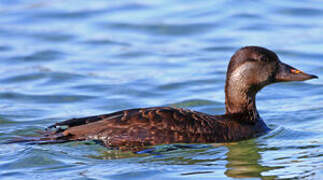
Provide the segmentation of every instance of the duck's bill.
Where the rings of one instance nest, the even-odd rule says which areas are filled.
[[[308,74],[304,72],[286,64],[282,63],[280,63],[279,69],[275,77],[275,79],[277,82],[292,81],[303,81],[311,79],[318,78],[318,76],[310,74]]]

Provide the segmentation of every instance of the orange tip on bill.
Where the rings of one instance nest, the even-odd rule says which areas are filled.
[[[291,69],[292,74],[293,73],[297,73],[296,74],[303,72],[302,71],[294,69]]]

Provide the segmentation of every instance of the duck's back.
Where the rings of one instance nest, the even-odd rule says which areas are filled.
[[[53,133],[51,133],[47,136],[63,140],[80,140],[93,139],[102,141],[106,146],[124,148],[140,146],[175,143],[205,143],[217,141],[217,135],[221,129],[226,130],[223,128],[218,127],[223,123],[219,123],[219,119],[214,116],[194,111],[184,109],[167,107],[153,107],[155,108],[134,109],[126,110],[108,114],[83,118],[72,119],[58,123],[52,126],[58,126],[57,130]],[[68,128],[63,129],[64,125]]]
[[[255,126],[248,124],[244,125],[233,119],[234,117],[224,115],[220,116],[214,116],[199,112],[179,108],[163,107],[153,107],[155,108],[134,109],[126,110],[108,114],[83,118],[72,119],[52,125],[58,127],[55,131],[47,135],[49,139],[56,140],[97,140],[102,141],[105,146],[110,147],[117,147],[120,149],[131,149],[136,150],[141,149],[145,146],[162,144],[179,143],[207,143],[235,141],[252,137],[255,133]],[[64,125],[68,128],[63,129]]]

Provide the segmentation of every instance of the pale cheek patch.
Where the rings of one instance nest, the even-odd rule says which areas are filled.
[[[245,84],[255,83],[259,83],[265,81],[266,81],[269,76],[270,69],[265,69],[270,67],[264,67],[261,69],[258,68],[257,64],[255,64],[251,62],[247,62],[238,67],[235,71],[233,71],[231,78],[235,81],[240,81],[240,82],[244,81]],[[255,81],[257,82],[254,82]]]
[[[236,81],[247,78],[247,74],[245,73],[247,73],[249,68],[250,68],[251,64],[247,63],[244,64],[240,66],[235,70],[232,73],[231,78]]]
[[[247,62],[238,67],[235,71],[233,71],[231,78],[235,79],[233,80],[247,81],[251,79],[254,79],[254,76],[262,76],[262,73],[259,73],[256,65],[252,62]]]

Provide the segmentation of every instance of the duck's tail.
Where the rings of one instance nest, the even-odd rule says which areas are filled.
[[[15,137],[5,142],[6,144],[15,143],[41,144],[47,144],[62,143],[75,140],[85,140],[82,135],[86,136],[87,130],[92,130],[90,129],[82,129],[79,134],[68,133],[70,132],[68,131],[64,131],[72,127],[79,126],[83,125],[102,120],[106,116],[102,115],[100,116],[96,116],[81,118],[75,118],[67,120],[62,122],[56,123],[46,128],[45,130],[41,131],[41,130],[36,132],[40,134],[40,136],[28,137]],[[111,113],[112,117],[119,117],[120,112],[116,112],[118,113]]]
[[[55,131],[46,130],[44,131],[38,131],[38,133],[42,136],[26,137],[15,137],[5,142],[6,144],[19,143],[38,144],[49,144],[62,143],[70,141],[67,136],[63,135],[61,132]]]

